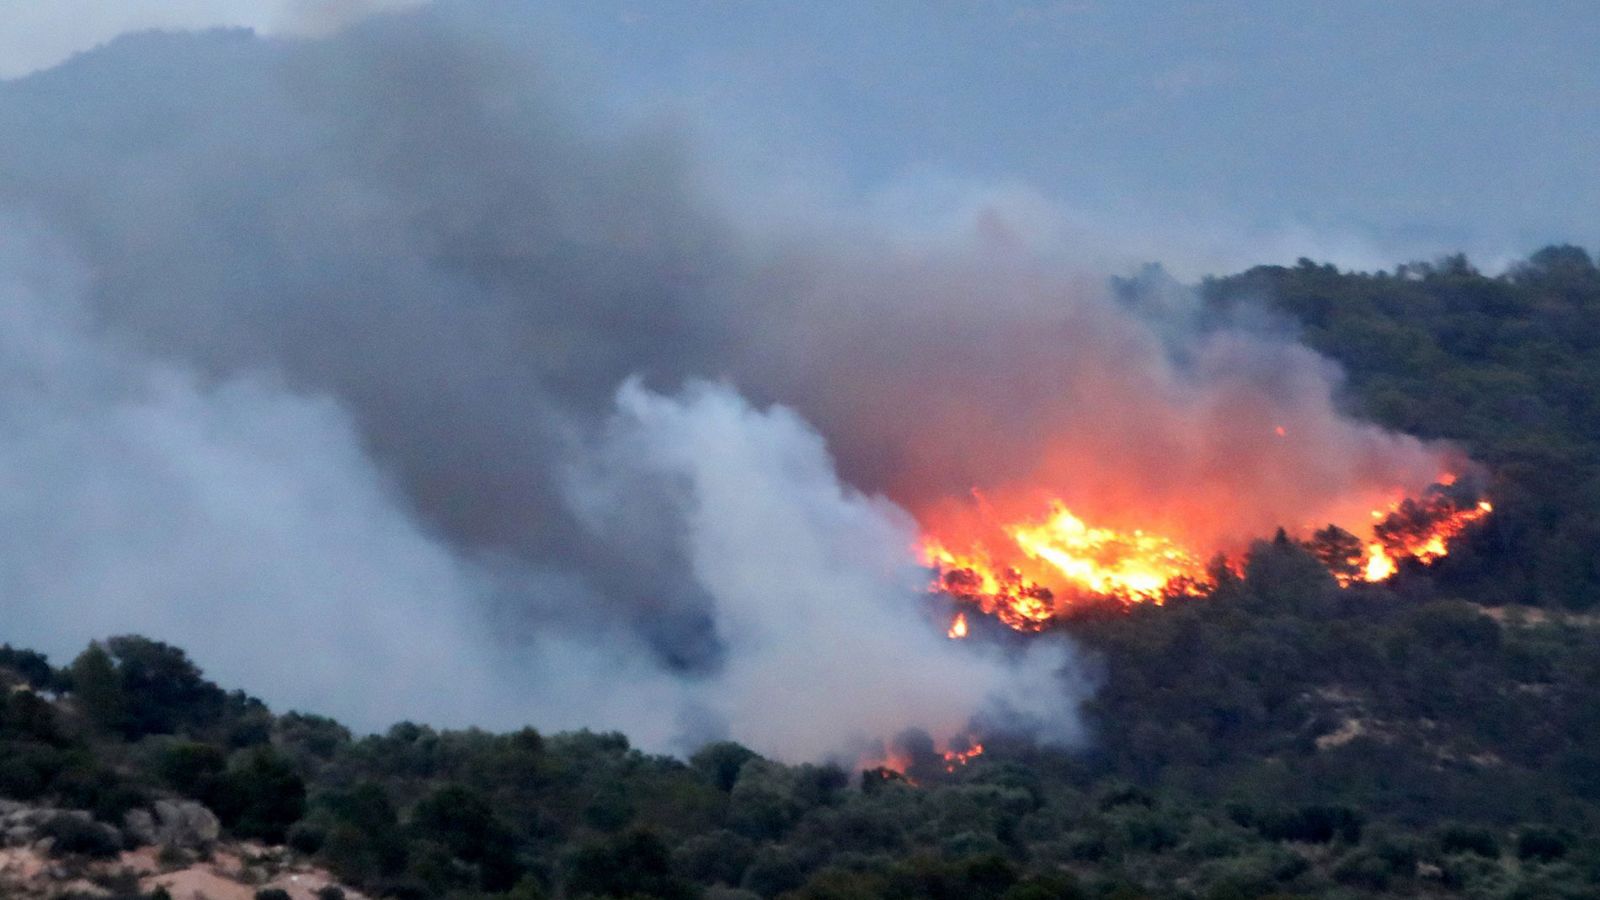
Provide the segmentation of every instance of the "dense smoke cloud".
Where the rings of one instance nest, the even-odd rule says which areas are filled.
[[[269,376],[249,374],[206,384],[180,365],[153,359],[95,328],[77,301],[77,268],[48,245],[10,225],[0,229],[0,310],[7,325],[0,333],[0,535],[0,625],[5,640],[27,642],[64,655],[107,633],[145,633],[188,644],[219,675],[236,681],[270,679],[270,692],[309,707],[354,710],[350,692],[359,692],[367,722],[408,715],[456,720],[457,689],[477,715],[487,713],[486,674],[472,652],[480,642],[461,613],[477,591],[471,575],[417,527],[367,459],[347,415],[329,398],[291,395]]]
[[[4,637],[63,651],[91,636],[127,629],[183,642],[212,673],[269,696],[378,725],[390,718],[621,728],[659,748],[726,734],[775,754],[810,758],[912,725],[952,731],[996,696],[1040,698],[1045,708],[1021,711],[1069,736],[1074,681],[1051,674],[1065,659],[1048,639],[1016,659],[945,641],[921,593],[912,520],[974,486],[999,492],[1043,482],[1104,516],[1139,509],[1193,537],[1230,541],[1334,507],[1374,485],[1411,487],[1437,473],[1440,451],[1347,420],[1334,410],[1335,372],[1309,351],[1267,329],[1198,322],[1183,291],[1121,301],[1040,236],[1049,212],[1004,196],[918,229],[864,207],[743,205],[680,128],[620,121],[570,80],[519,3],[442,4],[313,41],[268,40],[237,32],[136,36],[1,89],[0,209],[38,224],[51,252],[11,254],[6,304],[22,323],[0,400],[21,423],[0,447],[0,466],[37,479],[9,500]],[[1190,497],[1235,509],[1228,527],[1201,535]],[[1271,442],[1273,424],[1289,427],[1296,440]]]
[[[703,640],[727,646],[717,677],[684,678],[658,662],[625,626],[528,621],[514,644],[493,643],[482,604],[499,593],[546,589],[571,602],[580,587],[496,584],[495,566],[468,562],[413,521],[381,472],[362,451],[354,424],[331,398],[292,393],[269,376],[245,375],[204,382],[180,364],[155,359],[95,330],[77,303],[77,268],[47,245],[7,227],[0,306],[9,325],[0,339],[6,366],[0,377],[0,482],[5,637],[67,652],[104,632],[147,632],[191,647],[219,678],[260,685],[269,696],[375,727],[408,716],[445,724],[622,728],[649,747],[681,747],[716,736],[738,736],[771,753],[812,760],[871,743],[886,727],[933,726],[955,731],[992,696],[1018,691],[1032,721],[1053,721],[1056,737],[1071,737],[1071,718],[1060,714],[1071,685],[1051,682],[1065,661],[1058,646],[1041,644],[1010,660],[949,643],[929,621],[918,570],[906,564],[913,524],[889,502],[841,487],[819,435],[786,410],[755,411],[729,388],[696,383],[675,400],[627,382],[597,441],[556,475],[580,524],[611,543],[681,536],[684,568],[663,567],[655,574],[699,585],[714,605]]]

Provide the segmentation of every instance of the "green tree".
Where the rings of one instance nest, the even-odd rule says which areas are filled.
[[[306,791],[304,782],[286,758],[267,746],[243,752],[242,758],[216,781],[206,800],[224,824],[239,836],[278,843],[285,841],[288,828],[304,815]]]
[[[648,830],[634,830],[579,847],[573,855],[565,885],[566,895],[570,897],[649,897],[664,900],[692,900],[698,893],[692,883],[678,875],[673,868],[669,851],[661,838]]]
[[[73,697],[79,709],[94,726],[105,732],[122,733],[132,721],[131,703],[111,656],[99,642],[92,642],[87,649],[74,660],[69,669],[69,678]]]

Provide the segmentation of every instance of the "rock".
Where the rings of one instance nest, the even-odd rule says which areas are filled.
[[[175,849],[198,850],[207,848],[217,840],[220,834],[220,823],[215,814],[203,805],[193,801],[183,800],[158,800],[147,810],[132,810],[125,816],[124,831],[133,843],[140,845],[158,845]]]
[[[81,810],[65,810],[48,807],[34,807],[9,802],[6,807],[0,809],[0,846],[17,847],[33,845],[43,837],[43,830],[54,820],[61,818],[71,818],[85,823],[94,824],[91,814]]]
[[[156,844],[158,840],[158,833],[153,815],[148,810],[140,809],[135,809],[127,812],[124,817],[123,830],[129,846],[146,846]]]

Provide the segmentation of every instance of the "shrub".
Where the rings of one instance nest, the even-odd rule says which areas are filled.
[[[1544,861],[1552,861],[1565,856],[1569,848],[1570,840],[1566,834],[1556,829],[1543,826],[1531,826],[1521,830],[1517,840],[1517,855],[1521,860]]]
[[[667,900],[688,900],[698,895],[694,885],[676,874],[667,847],[656,834],[643,830],[636,830],[581,847],[572,858],[566,889],[567,896],[593,895],[625,897],[639,895],[653,896]]]
[[[1439,836],[1440,850],[1447,855],[1468,853],[1489,859],[1499,858],[1500,850],[1498,841],[1493,833],[1484,828],[1464,825],[1450,825],[1441,830]]]
[[[65,814],[58,814],[45,821],[39,829],[40,834],[53,840],[50,851],[52,856],[75,855],[98,859],[116,857],[122,848],[118,833],[109,827],[80,816]]]

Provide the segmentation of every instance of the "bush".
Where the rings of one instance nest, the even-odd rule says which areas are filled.
[[[203,798],[223,823],[241,837],[256,838],[273,843],[283,843],[288,828],[303,816],[305,801],[305,784],[286,759],[266,746],[247,752],[240,764],[216,780],[214,788]]]
[[[0,644],[0,668],[12,670],[34,689],[45,689],[51,685],[55,677],[55,673],[45,656],[34,651],[14,648],[8,644]]]
[[[1520,859],[1527,861],[1553,861],[1566,855],[1570,844],[1570,838],[1564,833],[1556,829],[1542,826],[1531,826],[1521,830],[1517,840],[1517,854]]]
[[[187,741],[177,741],[163,748],[155,760],[156,771],[164,781],[174,789],[190,797],[199,797],[226,768],[226,756],[221,748],[209,744]]]
[[[570,896],[628,897],[638,895],[656,897],[666,900],[692,900],[698,893],[693,884],[676,874],[667,848],[658,836],[648,831],[635,830],[605,840],[583,846],[574,854],[570,864],[565,893]]]
[[[769,848],[759,853],[745,871],[740,887],[770,897],[798,887],[805,881],[806,873],[798,863],[788,854],[774,848]]]
[[[1449,855],[1467,853],[1490,859],[1499,858],[1500,850],[1498,841],[1493,833],[1481,827],[1462,825],[1450,825],[1441,830],[1439,837],[1439,845],[1442,853]]]
[[[1030,876],[1012,887],[1003,895],[1003,900],[1083,900],[1088,896],[1071,875],[1061,873]]]
[[[1311,843],[1328,843],[1338,838],[1352,844],[1360,839],[1363,818],[1355,810],[1342,806],[1311,805],[1292,810],[1262,811],[1236,806],[1230,809],[1230,814],[1237,824],[1252,828],[1269,840]]]
[[[286,834],[286,844],[298,852],[309,855],[314,855],[322,849],[327,837],[327,830],[323,825],[301,821],[290,827]]]
[[[674,867],[688,877],[700,883],[721,883],[737,886],[755,853],[755,843],[744,836],[725,830],[719,830],[685,839],[673,852]]]
[[[120,837],[117,831],[109,827],[80,816],[68,814],[58,814],[47,820],[39,829],[40,834],[52,840],[50,851],[52,856],[72,855],[100,859],[116,857],[122,849]]]
[[[690,765],[724,792],[731,791],[738,778],[740,770],[748,760],[759,758],[755,752],[733,742],[717,742],[705,746],[690,757]]]

